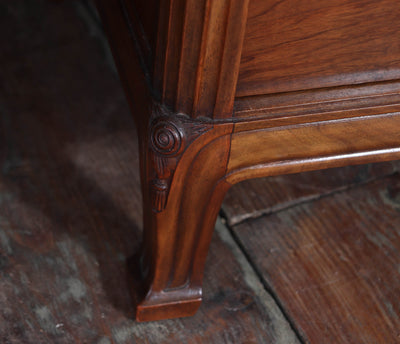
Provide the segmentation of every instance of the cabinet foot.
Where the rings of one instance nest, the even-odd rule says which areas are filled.
[[[156,293],[145,299],[137,306],[136,313],[136,320],[140,322],[151,321],[165,319],[177,318],[191,316],[195,314],[200,306],[202,300],[201,295],[196,297],[199,291],[193,290],[180,290],[177,292],[173,291],[167,292]],[[183,294],[195,294],[188,296]]]
[[[141,271],[145,289],[144,298],[137,307],[137,320],[146,321],[189,316],[195,313],[201,302],[203,271],[206,257],[218,213],[224,196],[231,185],[225,181],[226,166],[229,153],[230,136],[232,129],[232,124],[213,125],[174,114],[154,116],[150,124],[149,136],[141,141],[148,144],[147,150],[142,151],[142,165],[144,213],[144,228],[141,258]]]

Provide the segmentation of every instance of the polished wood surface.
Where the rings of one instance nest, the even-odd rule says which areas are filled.
[[[139,249],[143,228],[137,132],[121,86],[102,47],[107,40],[82,2],[22,0],[0,3],[0,42],[5,48],[0,58],[0,119],[0,344],[137,344],[204,343],[218,344],[261,343],[298,344],[299,340],[270,294],[264,290],[256,275],[233,240],[228,230],[220,222],[210,247],[204,282],[204,302],[195,317],[138,324],[134,319],[139,282],[137,261],[131,258]]]
[[[393,160],[400,157],[399,138],[400,115],[367,116],[345,121],[328,121],[299,126],[293,126],[252,130],[247,129],[242,132],[234,132],[232,136],[231,152],[227,170],[227,181],[233,184],[251,177],[259,177],[271,175],[294,173],[311,170],[377,161]],[[234,127],[240,128],[240,124]]]
[[[268,119],[269,121],[263,121],[260,128],[265,127],[281,126],[283,124],[294,124],[307,123],[330,119],[335,119],[346,118],[393,112],[398,112],[400,101],[400,81],[392,81],[359,85],[350,85],[346,86],[277,94],[238,98],[235,100],[233,117],[237,120],[246,123],[241,123],[241,127],[245,124],[251,125],[254,129],[254,120]]]
[[[136,30],[148,27],[148,13],[155,11],[151,2],[147,11],[144,2],[97,0],[97,5],[110,41],[120,74],[138,126],[144,211],[144,239],[141,255],[141,268],[145,292],[137,310],[137,320],[143,321],[192,315],[200,305],[204,264],[215,220],[225,194],[234,183],[251,178],[396,159],[400,158],[400,140],[399,131],[400,105],[398,71],[398,50],[396,30],[398,9],[394,1],[385,0],[376,12],[372,1],[360,0],[352,3],[336,0],[329,5],[314,1],[305,3],[295,0],[278,2],[268,10],[266,2],[229,0],[216,2],[184,0],[161,0],[156,24],[157,28],[156,40],[150,36],[147,40],[142,37],[150,29]],[[268,83],[262,69],[270,65],[256,62],[270,53],[274,54],[274,60],[292,65],[297,73],[271,65],[285,82]],[[287,45],[278,43],[275,50],[265,49],[265,25],[272,30],[285,25],[289,28],[280,32],[279,40],[295,41],[291,52],[300,56],[287,57]],[[261,79],[249,79],[248,85],[241,85],[240,76],[243,72]],[[134,15],[134,7],[140,4],[147,13],[142,19]],[[153,65],[149,64],[150,51],[145,42],[154,42]],[[366,35],[367,25],[375,30],[371,41]],[[254,73],[246,73],[246,61],[256,68]],[[246,50],[250,43],[259,49],[252,55]],[[262,39],[254,41],[252,32],[257,32]],[[255,92],[261,80],[264,90]],[[312,44],[302,45],[308,38]]]
[[[239,97],[301,90],[397,79],[400,77],[400,47],[398,43],[400,8],[397,0],[386,0],[378,2],[371,0],[334,0],[322,2],[318,0],[291,0],[277,1],[251,0],[250,3],[238,83],[236,94]]]
[[[81,3],[24,0],[1,4],[0,40],[4,48],[0,61],[4,68],[0,69],[0,235],[0,339],[6,343],[116,343],[276,343],[335,343],[396,343],[398,339],[399,288],[396,267],[399,263],[398,246],[398,163],[388,163],[287,176],[253,180],[248,184],[233,186],[223,207],[229,228],[218,222],[205,267],[203,303],[194,317],[141,324],[132,319],[135,310],[136,292],[140,290],[137,260],[128,258],[139,248],[142,227],[137,145],[135,129],[117,78],[112,73],[101,46],[104,38]],[[227,214],[227,205],[234,206],[245,191],[258,197],[258,208],[242,199],[244,217],[289,201],[289,208],[271,209],[273,214],[233,226],[236,220]],[[272,191],[282,195],[264,203]],[[247,128],[254,128],[259,124],[247,123]],[[141,82],[138,76],[130,85]]]
[[[247,14],[248,0],[209,1],[203,0],[160,0],[156,11],[154,4],[138,0],[134,1],[135,6],[141,9],[137,14],[131,0],[122,0],[119,5],[123,10],[123,14],[120,19],[128,18],[133,27],[142,25],[150,32],[149,47],[153,46],[154,61],[150,61],[151,65],[149,71],[152,76],[155,98],[170,107],[176,112],[184,113],[194,118],[203,117],[222,118],[229,117],[232,111],[234,96],[235,92]],[[140,47],[142,57],[146,64],[149,60],[149,54],[146,44],[142,43]],[[145,34],[136,35],[138,43],[146,41]],[[157,30],[157,38],[153,37],[153,30]]]

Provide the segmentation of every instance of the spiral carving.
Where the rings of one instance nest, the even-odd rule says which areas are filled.
[[[152,206],[152,210],[156,213],[161,212],[165,209],[168,199],[171,183],[174,176],[175,170],[179,162],[180,157],[191,143],[207,131],[212,129],[212,125],[191,119],[183,115],[174,115],[170,114],[160,107],[158,110],[159,115],[154,118],[149,128],[149,137],[148,142],[151,149],[151,166],[152,170],[151,175],[150,186]]]
[[[151,135],[151,139],[152,147],[156,152],[161,154],[171,156],[176,154],[180,152],[182,145],[183,138],[182,134],[176,126],[171,122],[163,120],[159,120],[152,128]]]

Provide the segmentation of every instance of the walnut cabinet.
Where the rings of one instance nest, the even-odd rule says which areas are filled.
[[[146,292],[137,308],[137,320],[144,321],[194,315],[201,302],[203,269],[216,218],[225,193],[232,185],[246,179],[400,158],[400,5],[398,0],[218,0],[97,0],[97,4],[139,132],[144,218],[144,232],[140,263]]]

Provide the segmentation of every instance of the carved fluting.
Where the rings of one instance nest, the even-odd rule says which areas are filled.
[[[160,212],[161,211],[165,208],[166,204],[168,191],[169,187],[167,179],[154,179],[153,178],[151,187],[152,191],[153,208],[156,212]]]
[[[174,172],[181,156],[190,144],[198,137],[212,128],[211,124],[193,120],[182,115],[171,115],[167,116],[159,116],[154,119],[150,128],[150,143],[152,164],[152,168],[154,176],[150,183],[153,211],[160,212],[164,210],[167,203],[168,195]]]

